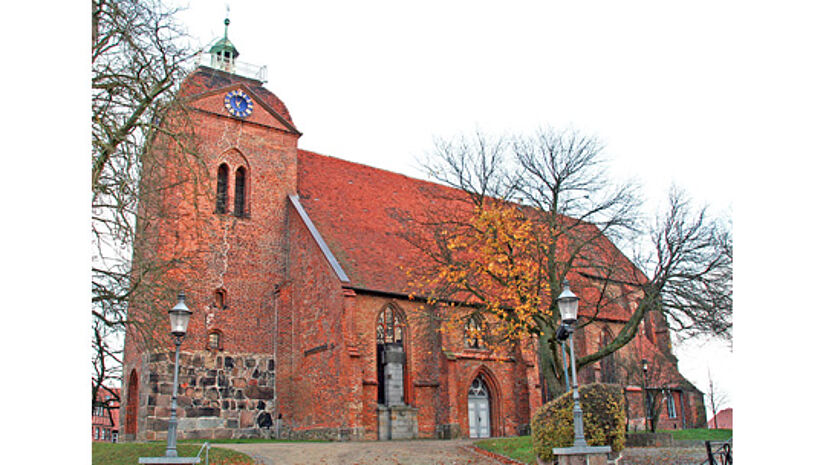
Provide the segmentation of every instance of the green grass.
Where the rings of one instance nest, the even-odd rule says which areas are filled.
[[[478,441],[473,444],[478,447],[485,450],[529,464],[536,464],[535,457],[532,446],[532,440],[531,436],[518,436],[520,437],[497,438]],[[685,430],[661,430],[658,432],[669,433],[672,435],[674,440],[697,440],[724,441],[732,437],[732,430],[728,429],[687,429]]]
[[[531,436],[521,436],[517,437],[499,438],[483,440],[473,443],[479,448],[529,464],[535,464],[535,454],[533,451]]]
[[[165,455],[166,444],[158,442],[150,443],[92,443],[92,465],[137,465],[139,457],[156,457]],[[211,447],[209,453],[210,465],[254,465],[254,460],[244,454],[226,449]],[[178,444],[177,448],[179,456],[196,456],[201,446],[200,444]],[[204,463],[206,451],[201,454],[202,463]]]
[[[724,441],[730,439],[732,436],[732,429],[686,429],[684,430],[662,431],[665,432],[671,433],[674,440],[695,440]]]

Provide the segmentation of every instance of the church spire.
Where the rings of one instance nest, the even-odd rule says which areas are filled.
[[[209,52],[211,56],[211,66],[214,68],[220,69],[230,73],[235,73],[235,58],[240,55],[238,51],[228,38],[228,27],[230,23],[227,10],[227,17],[224,22],[225,26],[225,33],[223,38],[218,41],[210,48]]]

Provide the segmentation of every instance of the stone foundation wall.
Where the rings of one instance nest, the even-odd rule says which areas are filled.
[[[274,364],[273,356],[266,354],[228,354],[220,352],[198,351],[181,353],[178,394],[178,439],[209,439],[275,437],[280,434],[275,403]],[[140,405],[145,422],[138,435],[139,440],[165,440],[167,432],[173,386],[174,366],[174,352],[145,354],[143,366],[148,374],[146,384],[141,386]]]
[[[436,426],[436,437],[439,439],[454,439],[458,438],[462,436],[460,425],[456,423],[450,423],[446,424],[441,424]]]
[[[405,439],[413,439],[418,437],[418,409],[404,405],[399,405],[389,406],[379,405],[377,409],[378,423],[378,440]]]

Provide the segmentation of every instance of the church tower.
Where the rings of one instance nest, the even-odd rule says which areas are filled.
[[[153,305],[130,303],[130,316],[138,320],[164,319],[174,302],[174,289],[185,291],[187,306],[194,311],[181,349],[180,382],[178,404],[178,438],[252,437],[277,421],[276,346],[278,294],[285,276],[285,253],[286,201],[297,192],[297,143],[300,136],[284,103],[265,87],[258,67],[243,67],[236,60],[240,54],[228,37],[229,18],[225,20],[225,34],[209,50],[209,65],[200,65],[186,77],[177,94],[186,110],[162,123],[169,132],[187,135],[153,145],[154,168],[144,167],[143,184],[157,182],[162,178],[172,187],[157,193],[155,201],[142,201],[140,233],[135,245],[135,260],[165,256],[179,261],[160,278],[170,287],[167,301],[158,300]],[[160,324],[151,343],[130,330],[126,337],[122,429],[124,439],[163,440],[166,436],[172,387],[172,349]]]

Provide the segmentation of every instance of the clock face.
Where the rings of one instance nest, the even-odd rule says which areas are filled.
[[[226,108],[231,115],[242,118],[248,117],[252,113],[253,107],[253,102],[249,96],[244,92],[240,90],[235,90],[230,92],[225,96],[224,103]]]

